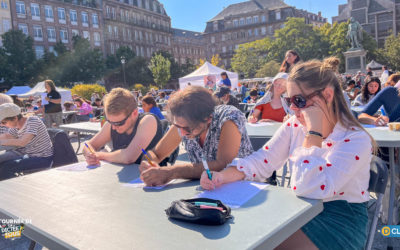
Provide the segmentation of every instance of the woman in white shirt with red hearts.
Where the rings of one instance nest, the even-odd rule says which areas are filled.
[[[366,203],[369,199],[368,187],[371,156],[376,144],[372,138],[352,115],[345,101],[337,74],[339,59],[335,58],[327,58],[322,62],[315,60],[297,64],[291,71],[287,85],[288,98],[286,100],[295,114],[281,126],[270,141],[261,149],[242,159],[237,158],[225,169],[221,172],[212,172],[212,180],[209,180],[205,171],[201,177],[201,186],[206,189],[212,189],[226,183],[242,180],[258,181],[262,182],[287,162],[291,173],[291,189],[298,196],[314,199],[321,199],[324,203],[324,210],[317,216],[281,244],[277,249],[363,249],[366,241],[367,234],[368,216]]]

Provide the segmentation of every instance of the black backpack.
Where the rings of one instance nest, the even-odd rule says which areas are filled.
[[[57,167],[66,165],[78,162],[78,160],[67,134],[62,130],[61,129],[57,129],[51,128],[52,129],[47,129],[53,144],[53,150],[54,154],[53,159],[53,163],[52,167]]]

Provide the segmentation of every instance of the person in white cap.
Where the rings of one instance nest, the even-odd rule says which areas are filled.
[[[13,101],[11,97],[5,94],[0,93],[0,105],[4,103],[13,103]],[[3,126],[0,123],[0,134],[2,134],[7,133],[9,129],[7,127]]]
[[[50,167],[53,157],[53,146],[45,125],[37,116],[26,117],[22,115],[20,107],[12,103],[6,103],[1,105],[0,106],[0,120],[2,125],[10,128],[9,133],[0,135],[0,145],[7,146],[14,146],[16,149],[0,153],[0,178],[13,173],[7,173],[7,162],[10,161],[22,158],[30,158],[33,160],[29,161],[25,160],[26,164],[19,171],[38,167],[43,168]]]
[[[288,74],[281,72],[274,77],[272,85],[270,85],[265,94],[256,104],[252,114],[248,118],[249,123],[264,122],[282,122],[285,116],[290,113],[289,107],[286,104],[283,98],[283,96],[286,91],[286,85]]]

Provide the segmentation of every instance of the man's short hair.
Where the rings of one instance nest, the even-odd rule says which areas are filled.
[[[252,89],[249,93],[250,96],[257,96],[258,94],[258,93],[257,89]]]
[[[222,76],[223,75],[227,76],[227,73],[226,72],[222,72],[220,75]]]
[[[106,95],[104,102],[105,111],[107,114],[118,115],[122,113],[126,114],[124,115],[128,115],[131,113],[137,108],[137,104],[136,100],[133,95],[129,90],[122,88],[114,88],[111,92]]]

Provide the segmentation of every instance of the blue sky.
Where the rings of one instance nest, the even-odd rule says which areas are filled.
[[[233,3],[244,2],[244,0],[158,0],[163,3],[168,15],[172,18],[172,27],[190,30],[194,31],[203,32],[205,28],[206,22],[215,16],[226,7]],[[340,4],[347,3],[347,0],[285,0],[286,4],[294,6],[297,8],[306,10],[315,13],[321,11],[323,16],[328,18],[328,21],[331,22],[331,17],[338,15],[338,5]]]

